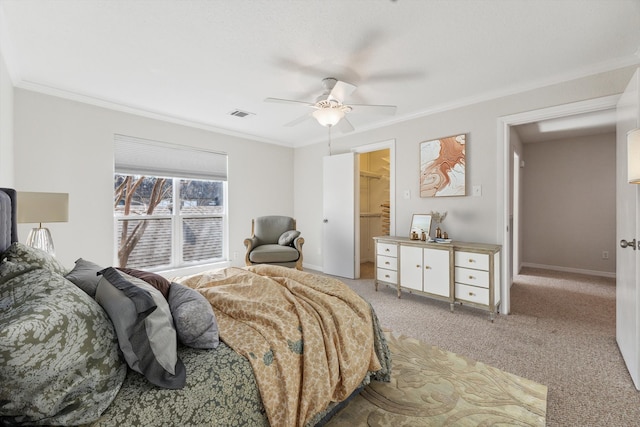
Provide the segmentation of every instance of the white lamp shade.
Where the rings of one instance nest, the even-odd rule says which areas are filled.
[[[640,184],[640,129],[636,129],[627,133],[627,145],[628,167],[628,183]]]
[[[320,108],[313,112],[312,114],[321,125],[327,127],[331,127],[336,125],[345,115],[344,111],[340,108]]]
[[[37,223],[64,222],[68,222],[68,193],[54,193],[32,192],[18,192],[17,197],[17,223]]]

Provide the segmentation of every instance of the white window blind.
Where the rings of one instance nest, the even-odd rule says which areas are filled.
[[[193,179],[227,181],[227,154],[206,150],[154,141],[116,134],[114,138],[115,173]]]

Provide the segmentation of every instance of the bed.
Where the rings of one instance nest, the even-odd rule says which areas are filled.
[[[324,424],[370,381],[390,381],[391,362],[389,350],[372,307],[337,279],[281,267],[259,266],[223,269],[170,280],[166,290],[139,273],[100,266],[80,259],[71,270],[60,264],[55,258],[18,242],[15,220],[15,191],[3,188],[0,192],[0,412],[1,425],[79,425],[88,426],[151,425],[230,426],[319,426]],[[97,286],[88,291],[78,279],[79,265],[85,266],[84,278]]]

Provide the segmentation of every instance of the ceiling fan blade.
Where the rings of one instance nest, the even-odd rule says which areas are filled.
[[[345,99],[354,92],[357,87],[354,85],[338,80],[334,86],[331,90],[329,96],[334,98],[343,103]]]
[[[312,117],[311,113],[307,113],[309,114],[306,114],[293,120],[294,121],[289,122],[284,125],[286,127],[292,127],[297,125],[311,118],[313,118]]]
[[[266,98],[265,97],[264,102],[282,103],[289,104],[293,104],[309,106],[313,106],[315,104],[304,101],[290,100],[286,99],[274,98]]]
[[[354,127],[353,126],[348,120],[346,117],[343,117],[338,123],[336,126],[341,132],[346,133],[354,131]]]
[[[347,104],[353,109],[352,112],[364,112],[377,114],[390,115],[395,115],[398,106],[392,105],[382,105],[360,104]]]

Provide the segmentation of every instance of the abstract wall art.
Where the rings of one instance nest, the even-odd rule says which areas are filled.
[[[427,141],[420,143],[420,197],[466,196],[465,175],[466,163],[465,159],[466,133]]]

